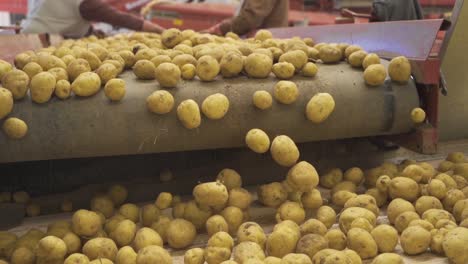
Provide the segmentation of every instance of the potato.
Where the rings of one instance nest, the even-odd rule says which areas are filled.
[[[25,137],[28,131],[28,127],[26,123],[22,120],[14,117],[9,117],[11,118],[6,119],[2,127],[5,134],[7,136],[11,139],[21,139]]]
[[[376,222],[376,215],[367,209],[360,207],[349,207],[344,210],[341,214],[339,218],[339,226],[341,230],[345,233],[347,233],[351,228],[351,226],[354,220],[358,218],[364,218],[369,221],[369,223],[373,226],[375,226]]]
[[[112,240],[108,238],[93,238],[84,244],[82,251],[90,260],[92,260],[100,258],[106,258],[112,261],[114,261],[116,257],[118,250],[116,245],[113,240]]]
[[[188,54],[182,54],[175,56],[172,60],[172,64],[176,65],[180,70],[181,70],[183,66],[187,64],[192,64],[194,67],[197,63],[197,60],[192,55]]]
[[[219,182],[208,182],[210,183],[205,183],[197,185],[193,190],[193,194],[198,204],[205,206],[220,206],[224,205],[228,201],[229,195],[226,186]]]
[[[253,151],[257,153],[265,153],[269,150],[270,146],[270,140],[267,134],[263,131],[259,129],[252,129],[246,134],[245,141],[247,146]]]
[[[356,197],[350,199],[346,202],[344,206],[345,208],[354,207],[360,207],[365,208],[372,212],[377,216],[379,215],[380,211],[377,205],[375,198],[369,195],[365,194],[361,195],[357,195]]]
[[[83,73],[88,72],[92,71],[91,70],[90,64],[86,60],[79,58],[75,60],[74,60],[68,64],[67,68],[67,72],[69,77],[71,81],[74,81],[77,77]]]
[[[344,54],[346,58],[349,58],[350,55],[355,52],[358,51],[362,50],[362,48],[360,46],[356,45],[350,45],[346,47]]]
[[[18,247],[20,248],[15,249],[12,254],[10,260],[11,263],[14,264],[34,264],[35,262],[35,255],[33,251],[27,248],[23,247]]]
[[[114,205],[119,206],[123,204],[127,198],[128,194],[128,191],[125,186],[124,186],[117,184],[113,184],[109,189],[107,193],[108,197],[111,199],[114,204]]]
[[[457,202],[460,200],[462,200],[465,198],[464,193],[460,190],[456,189],[452,189],[448,191],[442,202],[444,209],[448,211],[452,211],[455,204]],[[440,208],[439,208],[437,209],[442,209]]]
[[[228,224],[224,218],[220,215],[214,215],[210,217],[209,217],[205,224],[207,232],[210,237],[216,233],[219,232],[228,232],[229,230]]]
[[[282,80],[284,81],[280,81],[275,85],[274,90],[274,96],[277,101],[283,104],[287,104],[288,105],[294,103],[297,99],[299,95],[299,92],[297,87],[295,83],[290,81],[286,81]]]
[[[300,50],[296,50],[292,51],[289,51],[280,56],[279,61],[280,62],[287,62],[292,64],[295,68],[295,72],[300,72],[301,70],[308,61],[308,57],[306,53],[304,51]]]
[[[447,161],[454,163],[462,163],[466,162],[465,156],[463,152],[452,152],[447,155],[446,160]]]
[[[262,90],[260,91],[256,91],[253,96],[253,102],[256,107],[262,110],[265,110],[271,108],[272,104],[272,97],[270,93],[266,91]]]
[[[199,58],[196,67],[196,75],[203,81],[213,81],[219,73],[221,69],[219,63],[216,59],[211,56],[207,55],[206,55]]]
[[[174,99],[172,95],[168,92],[164,90],[160,90],[153,92],[146,100],[147,108],[152,112],[158,114],[164,114],[169,113],[172,109],[174,105]]]
[[[191,249],[186,251],[184,257],[184,263],[189,264],[203,264],[205,261],[204,254],[204,250],[201,248],[193,248]]]
[[[191,201],[186,204],[183,216],[183,218],[191,222],[195,225],[197,229],[201,229],[204,227],[207,220],[212,214],[211,210],[208,208],[203,208],[199,207],[195,201]],[[225,218],[227,217],[222,216]],[[226,221],[228,221],[227,218]],[[228,224],[229,226],[229,221]]]
[[[375,257],[378,253],[378,246],[376,242],[369,232],[363,229],[359,228],[353,228],[348,231],[347,236],[347,247],[352,250],[356,251],[362,259],[367,259]]]
[[[372,64],[374,65],[370,65],[365,69],[364,74],[364,79],[366,83],[367,84],[371,86],[379,86],[383,84],[387,76],[386,70],[384,66],[380,64]]]
[[[309,163],[305,161],[301,161],[295,165],[289,170],[287,175],[286,180],[290,187],[295,190],[301,192],[306,192],[317,186],[319,182],[319,177],[317,172],[313,166]]]
[[[161,215],[158,220],[152,223],[150,227],[158,233],[163,241],[163,242],[167,242],[167,229],[171,221],[172,220],[168,217],[163,215]]]
[[[42,72],[35,75],[31,80],[30,86],[31,94],[31,98],[34,102],[39,103],[44,103],[49,101],[55,89],[56,81],[55,76],[48,72]]]
[[[339,169],[331,169],[326,173],[322,175],[320,181],[320,185],[326,188],[331,188],[343,180],[343,174],[341,170]]]
[[[234,206],[239,208],[243,210],[247,210],[249,207],[252,201],[252,196],[249,191],[246,190],[242,188],[235,188],[229,191],[229,196],[227,205],[230,206]]]
[[[67,249],[67,254],[71,254],[80,252],[82,246],[80,237],[78,237],[75,233],[69,232],[66,233],[66,234],[62,236],[62,240],[65,242]]]
[[[370,233],[374,227],[372,224],[370,224],[369,220],[368,220],[364,218],[359,217],[355,219],[351,222],[350,229],[355,228],[360,228],[365,230]]]
[[[362,182],[364,178],[364,174],[362,170],[356,166],[345,171],[343,178],[346,181],[350,181],[358,185]]]
[[[164,264],[173,264],[172,259],[170,254],[161,246],[153,245],[151,245],[144,248],[139,251],[138,252],[136,260],[136,264],[151,264],[155,263]]]
[[[468,228],[459,227],[454,229],[453,229],[448,232],[443,239],[442,244],[443,250],[445,254],[452,263],[459,264],[466,263],[468,260]]]
[[[172,63],[163,62],[155,69],[155,75],[156,79],[160,85],[162,87],[167,88],[171,88],[176,87],[177,84],[180,80],[181,76],[181,72],[180,68],[176,65]]]
[[[2,119],[11,113],[14,104],[13,97],[12,93],[8,90],[0,87],[0,119]]]
[[[330,228],[336,221],[336,213],[331,207],[327,206],[322,206],[317,210],[316,214],[316,218],[321,222],[328,228]]]
[[[304,254],[302,254],[290,253],[283,257],[281,263],[286,264],[312,264],[311,260],[308,255]]]
[[[244,65],[242,55],[239,54],[235,52],[227,52],[222,58],[220,62],[220,69],[222,76],[226,78],[230,78],[235,77],[239,75],[243,69]]]
[[[134,65],[132,69],[135,75],[138,79],[145,80],[152,80],[156,78],[156,68],[152,62],[148,60],[138,60]]]
[[[42,72],[43,70],[43,69],[38,63],[34,62],[30,62],[26,64],[22,69],[29,77],[31,79],[37,74]],[[7,72],[3,73],[5,74],[1,74],[2,76],[3,77]]]
[[[447,191],[451,189],[455,189],[457,188],[457,184],[453,178],[450,175],[443,173],[439,174],[434,178],[440,180],[445,184]]]
[[[105,85],[104,90],[106,97],[112,101],[121,101],[125,95],[126,93],[126,88],[125,81],[121,79],[110,79]]]
[[[122,221],[117,225],[117,226],[108,236],[116,242],[117,246],[121,247],[130,245],[134,238],[136,233],[137,228],[135,223],[127,219]]]
[[[154,65],[156,69],[160,64],[165,63],[171,63],[172,61],[171,57],[170,57],[167,55],[158,55],[154,57],[150,60]]]
[[[316,76],[317,72],[318,72],[318,68],[315,64],[311,62],[307,62],[303,67],[301,72],[303,76],[308,77],[312,77]]]
[[[424,110],[420,108],[414,108],[411,112],[411,121],[412,119],[413,123],[418,124],[424,122],[424,121],[426,118],[426,114]]]
[[[71,94],[71,84],[66,80],[58,80],[55,86],[54,93],[57,97],[63,100],[69,98]]]
[[[114,262],[106,258],[98,258],[89,262],[91,264],[113,264]]]
[[[348,58],[348,63],[353,67],[357,67],[361,68],[363,64],[363,62],[368,53],[362,50],[360,50],[353,52]]]
[[[289,201],[285,202],[279,207],[277,211],[276,218],[277,222],[280,222],[286,220],[291,220],[297,223],[298,224],[302,223],[305,219],[305,212],[304,210],[299,203],[293,202],[287,202]]]
[[[161,40],[163,45],[168,48],[172,48],[174,47],[184,40],[183,37],[182,33],[179,29],[173,28],[169,28],[171,29],[164,30],[161,35]]]
[[[266,206],[271,207],[277,207],[287,200],[288,194],[281,183],[276,182],[268,184],[262,185],[257,189],[257,193],[259,198],[259,201]]]
[[[407,228],[410,223],[414,220],[419,220],[420,218],[418,214],[416,212],[412,211],[406,211],[401,213],[395,218],[394,222],[395,226],[395,227],[400,233],[405,229]]]
[[[229,169],[222,169],[218,174],[216,180],[220,182],[225,185],[228,191],[229,191],[235,188],[240,188],[242,185],[242,181],[241,177],[235,170]]]
[[[330,45],[325,45],[319,48],[319,57],[322,61],[322,62],[327,64],[336,63],[340,61],[343,55],[342,54],[341,50],[337,47]]]
[[[459,222],[464,219],[462,217],[463,210],[464,212],[467,207],[468,209],[468,199],[461,199],[463,200],[459,200],[454,204],[453,209],[453,215],[456,220],[457,221]]]
[[[67,251],[66,244],[59,238],[52,236],[47,236],[41,239],[40,239],[35,250],[36,259],[36,263],[61,263],[64,261]]]
[[[91,201],[91,210],[102,213],[103,214],[105,218],[107,218],[111,217],[114,213],[114,205],[112,201],[108,196],[104,195],[99,195],[94,197]]]
[[[324,263],[328,264],[337,263],[343,263],[345,262],[341,261],[341,258],[344,254],[346,257],[346,254],[337,250],[331,249],[324,249],[316,253],[315,255],[312,259],[312,263],[315,264],[320,264]],[[326,259],[331,256],[337,256],[338,258],[337,260],[342,262],[337,262],[332,259]]]
[[[118,52],[118,53],[123,60],[124,60],[124,64],[125,68],[129,69],[135,64],[136,60],[135,55],[130,51],[126,50],[122,50]],[[103,59],[101,58],[101,60],[105,60]]]
[[[404,252],[409,255],[415,255],[420,254],[425,252],[429,246],[431,241],[431,233],[423,228],[419,226],[410,226],[401,233],[400,242]]]
[[[423,220],[425,220],[429,222],[433,225],[435,225],[439,220],[443,219],[447,219],[453,221],[455,221],[455,219],[453,216],[453,215],[446,211],[441,209],[430,209],[426,211],[425,211],[422,216],[421,216]]]
[[[304,208],[307,209],[317,209],[324,204],[323,203],[323,202],[320,191],[316,190],[318,189],[313,189],[313,190],[303,193],[301,197],[301,202]]]
[[[12,93],[13,99],[18,100],[24,98],[27,93],[29,87],[28,87],[30,80],[29,76],[24,72],[20,70],[14,69],[4,74],[2,79],[1,82],[4,88],[8,90]]]
[[[418,226],[423,228],[427,230],[428,231],[432,231],[430,230],[434,229],[434,225],[432,224],[428,221],[420,219],[415,219],[417,220],[412,220],[408,225],[408,227],[414,226]]]
[[[117,74],[118,74],[122,73],[124,69],[124,64],[120,62],[117,60],[106,60],[102,62],[103,64],[108,63],[114,65],[115,68],[116,66]]]
[[[401,213],[409,211],[414,212],[416,211],[414,206],[411,203],[400,198],[397,198],[390,202],[387,208],[387,213],[389,221],[391,224],[395,223],[395,220]]]
[[[227,248],[222,247],[218,247],[208,246],[204,251],[204,258],[207,264],[216,264],[230,259],[231,255],[231,250]]]
[[[75,253],[70,255],[69,255],[65,260],[63,264],[87,264],[89,263],[89,259],[86,255],[79,253]],[[120,264],[119,262],[116,263]]]
[[[270,152],[274,160],[280,165],[286,167],[291,167],[296,163],[299,158],[300,154],[298,149],[296,145],[292,139],[285,135],[281,135],[276,137],[275,137],[271,145]]]
[[[3,60],[0,60],[0,81],[6,73],[11,71],[12,69],[13,71],[13,66],[8,62]]]
[[[196,227],[190,222],[186,220],[182,219],[176,219],[171,221],[168,227],[167,232],[167,241],[171,247],[177,249],[184,248],[192,244],[196,236]]]
[[[375,241],[378,247],[378,251],[381,253],[389,252],[393,252],[394,251],[399,239],[397,230],[391,226],[389,225],[381,224],[383,225],[379,225],[372,230],[371,234]]]
[[[242,210],[236,207],[232,206],[228,206],[219,214],[224,217],[224,218],[228,224],[230,234],[235,234],[242,223],[243,221],[243,215],[244,217]]]
[[[400,255],[393,253],[383,253],[374,258],[371,264],[403,264],[405,263],[403,259]]]
[[[311,98],[307,104],[306,109],[306,115],[307,119],[316,124],[322,123],[331,115],[334,110],[335,106],[335,102],[333,98],[330,94],[326,93],[318,93]]]
[[[196,68],[194,65],[190,64],[186,64],[181,67],[181,77],[185,80],[190,80],[194,79],[194,78],[196,74]]]
[[[411,74],[411,65],[409,61],[406,57],[402,56],[400,56],[392,59],[390,63],[388,68],[388,72],[392,81],[398,82],[400,83],[404,83],[408,82],[409,79]]]
[[[137,232],[133,241],[133,247],[134,247],[136,251],[138,251],[150,245],[163,246],[163,242],[161,237],[157,232],[150,228],[144,227],[140,229]]]
[[[312,259],[315,254],[320,250],[328,248],[328,239],[318,234],[307,234],[301,237],[301,238],[298,242],[296,247],[296,251],[297,253],[301,253],[306,255],[310,258]]]
[[[76,59],[72,54],[67,54],[69,55],[66,55],[62,57],[61,58],[61,59],[65,64],[68,68],[68,66],[69,64]]]
[[[270,31],[263,29],[256,31],[255,37],[254,35],[255,40],[262,41],[264,41],[268,39],[272,39],[273,37],[272,33]]]
[[[95,235],[101,230],[102,226],[101,220],[98,214],[94,212],[86,210],[80,209],[73,214],[72,221],[72,229],[77,235],[82,236],[91,237]]]
[[[244,62],[244,69],[249,77],[256,78],[267,78],[272,70],[273,62],[272,58],[267,55],[259,53],[253,53],[249,55],[248,55]]]
[[[138,206],[134,204],[128,203],[124,204],[119,208],[119,213],[127,219],[131,220],[132,222],[137,223],[139,222],[140,214],[140,210]]]
[[[229,109],[229,99],[224,95],[220,93],[216,93],[216,94],[211,95],[206,98],[205,99],[202,104],[202,111],[209,119],[216,120],[222,119],[225,116]]]
[[[421,196],[415,203],[415,208],[418,214],[421,215],[426,211],[430,209],[443,209],[442,203],[436,198],[432,196]]]
[[[392,199],[401,198],[411,202],[416,200],[419,197],[420,193],[419,187],[417,183],[417,182],[410,178],[402,177],[396,177],[391,180],[389,187],[389,194]]]
[[[234,241],[232,237],[226,232],[221,231],[216,233],[208,239],[207,246],[212,247],[218,247],[230,249],[231,251],[234,245]]]
[[[141,60],[150,60],[160,54],[158,51],[148,48],[142,48],[138,50],[135,55],[135,61],[137,62]],[[123,61],[123,64],[125,64],[125,61]]]
[[[345,249],[347,244],[347,240],[346,236],[343,232],[338,229],[330,229],[324,236],[325,239],[328,240],[328,247],[332,249],[339,250],[343,250]]]
[[[76,94],[76,95],[84,97],[91,96],[95,94],[100,90],[101,86],[101,81],[99,77],[96,73],[92,72],[87,72],[80,74],[73,82],[71,86],[72,91]]]
[[[170,207],[172,203],[172,194],[167,192],[161,192],[158,196],[155,202],[156,207],[162,210],[166,209]]]
[[[285,80],[290,79],[294,76],[295,72],[295,68],[293,64],[288,62],[279,62],[275,64],[274,64],[272,68],[272,70],[276,77],[279,79]]]
[[[100,78],[102,83],[105,84],[110,80],[116,78],[117,74],[118,74],[117,69],[113,64],[109,63],[103,63],[96,71]]]
[[[264,260],[265,258],[265,254],[262,248],[257,244],[253,242],[247,241],[246,241],[239,243],[234,249],[233,254],[233,258],[237,263],[241,264],[249,260],[250,259],[255,259]]]
[[[414,164],[410,165],[408,165],[402,172],[402,176],[410,178],[417,182],[417,183],[421,182],[422,178],[423,178],[424,172],[423,168],[418,165]]]
[[[197,103],[193,100],[192,99],[188,99],[181,102],[177,108],[177,115],[183,126],[188,129],[192,129],[197,128],[201,125],[201,121],[200,110]]]

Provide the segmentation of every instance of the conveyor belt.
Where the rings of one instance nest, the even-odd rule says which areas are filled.
[[[213,121],[203,117],[202,124],[198,129],[190,130],[184,128],[177,119],[175,109],[169,114],[161,116],[150,113],[146,107],[146,97],[159,88],[157,81],[144,81],[136,80],[132,72],[126,72],[121,77],[127,81],[127,95],[121,103],[110,103],[102,91],[93,97],[87,98],[74,97],[65,101],[54,98],[46,104],[40,105],[34,103],[28,98],[16,103],[12,115],[27,121],[29,128],[28,136],[18,141],[8,139],[0,132],[0,163],[23,161],[122,155],[239,147],[244,145],[244,134],[252,128],[260,128],[266,131],[272,139],[275,135],[286,134],[297,142],[305,142],[402,133],[409,132],[413,126],[409,117],[410,110],[418,106],[418,94],[413,80],[403,86],[388,81],[381,87],[369,87],[364,83],[362,70],[354,69],[345,63],[337,65],[320,65],[318,76],[314,79],[299,77],[293,79],[299,87],[301,97],[292,105],[282,105],[274,102],[272,109],[261,111],[252,106],[252,95],[255,91],[264,89],[272,92],[276,79],[272,77],[268,79],[248,79],[244,77],[233,79],[221,79],[208,83],[197,81],[181,82],[177,88],[170,90],[176,101],[176,105],[186,99],[193,99],[201,105],[204,98],[218,92],[225,94],[230,100],[231,108],[223,120]],[[334,97],[336,104],[335,112],[324,123],[317,125],[306,120],[304,112],[308,100],[317,92],[328,92]]]

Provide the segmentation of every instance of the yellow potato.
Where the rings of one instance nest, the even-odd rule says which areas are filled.
[[[292,51],[288,51],[281,55],[279,59],[279,62],[288,62],[294,65],[295,69],[296,72],[300,72],[301,70],[308,61],[308,56],[305,51],[299,50],[294,50]]]
[[[310,191],[308,191],[302,194],[301,199],[302,205],[307,209],[317,209],[324,204],[323,203],[323,202],[320,191],[316,190],[318,189],[314,189]]]
[[[133,240],[135,236],[137,228],[135,223],[131,221],[126,219],[126,220],[121,221],[117,226],[109,235],[110,238],[114,240],[118,247],[128,246]]]
[[[387,76],[387,74],[386,70],[384,66],[380,64],[372,64],[367,67],[364,72],[364,79],[366,83],[367,84],[371,86],[379,86],[383,84]]]
[[[404,230],[401,235],[400,240],[401,246],[404,252],[409,255],[415,255],[420,254],[426,252],[430,244],[431,240],[431,233],[423,228],[419,226],[410,226]]]
[[[305,254],[290,253],[283,257],[281,263],[288,264],[312,264],[311,260],[309,256]]]
[[[221,263],[221,262],[229,260],[229,259],[231,255],[231,250],[226,248],[221,247],[217,247],[209,246],[205,249],[204,254],[204,258],[207,264],[214,264]]]
[[[349,58],[350,55],[355,52],[358,51],[362,50],[362,48],[360,46],[356,45],[350,45],[346,47],[344,54],[346,58]]]
[[[341,214],[339,220],[339,226],[341,230],[345,233],[347,233],[351,228],[353,221],[358,218],[363,218],[369,221],[369,223],[373,226],[375,226],[376,222],[376,216],[374,213],[367,209],[360,207],[349,207],[344,210]]]
[[[346,248],[347,244],[347,240],[346,236],[341,230],[337,229],[330,229],[324,236],[328,241],[328,247],[332,249],[339,250],[343,250]]]
[[[248,210],[249,207],[252,201],[252,196],[249,191],[246,190],[242,188],[235,188],[229,191],[229,196],[227,205],[230,206],[234,206],[239,208],[243,210]]]
[[[172,203],[172,194],[167,192],[161,192],[158,196],[155,202],[156,207],[162,210],[166,209],[170,207]]]
[[[152,223],[151,225],[151,229],[155,230],[160,236],[163,241],[163,242],[167,242],[167,229],[171,221],[172,220],[168,217],[163,215],[161,215],[158,220]]]
[[[0,60],[0,81],[6,73],[12,70],[13,70],[13,66],[10,63],[6,62],[8,61]],[[24,72],[24,69],[23,70]]]
[[[126,50],[122,50],[117,53],[121,56],[125,63],[124,64],[125,68],[129,69],[132,68],[136,61],[135,55],[130,51]],[[101,58],[101,60],[105,60],[103,59]]]
[[[110,187],[107,194],[108,194],[109,198],[113,201],[114,205],[119,206],[124,203],[124,202],[127,198],[128,194],[128,190],[124,186],[117,184],[115,184]]]
[[[107,83],[110,80],[114,78],[116,78],[118,69],[112,64],[110,63],[103,63],[97,68],[96,72],[99,76],[103,84]]]
[[[366,52],[362,50],[358,50],[360,51],[353,52],[348,58],[348,62],[351,66],[356,67],[362,67],[364,59],[368,55],[367,52]]]
[[[221,69],[219,63],[216,59],[211,56],[207,55],[206,55],[199,58],[196,67],[196,73],[200,80],[205,81],[213,81],[219,73]]]
[[[104,91],[107,98],[108,98],[112,101],[121,101],[125,95],[126,93],[126,88],[125,81],[121,79],[111,79],[105,84],[104,89]]]
[[[124,216],[125,218],[130,220],[135,223],[137,223],[139,222],[140,214],[140,210],[138,206],[134,204],[128,203],[122,205],[121,206],[118,211],[120,215]]]
[[[69,232],[62,237],[62,239],[65,243],[67,248],[67,254],[69,254],[78,253],[81,249],[82,246],[80,237],[78,237],[75,233]]]
[[[326,93],[318,93],[311,98],[307,104],[306,109],[306,115],[307,119],[316,124],[323,122],[331,115],[334,110],[335,106],[335,102],[333,98],[330,94]]]
[[[330,45],[325,45],[319,48],[319,58],[323,61],[321,62],[329,64],[338,62],[342,59],[343,55],[341,50],[337,47]]]
[[[460,264],[468,262],[468,228],[459,227],[449,231],[445,236],[442,243],[443,249],[445,254],[449,259],[449,260],[455,264]]]
[[[35,75],[31,80],[30,86],[31,98],[34,102],[39,103],[44,103],[49,101],[53,93],[55,88],[56,82],[54,75],[48,72],[42,72]]]
[[[220,93],[216,93],[207,97],[202,103],[202,111],[209,119],[216,120],[222,119],[225,116],[229,109],[229,99],[224,95]]]
[[[187,264],[202,264],[205,262],[204,255],[204,250],[201,248],[193,248],[191,249],[186,251],[184,255],[184,263]]]
[[[289,170],[287,175],[286,180],[290,187],[296,191],[305,192],[317,186],[319,182],[319,177],[317,172],[313,165],[305,161],[301,161],[295,165]]]
[[[179,67],[179,69],[182,69],[183,66],[187,64],[191,64],[195,66],[197,64],[197,60],[192,55],[188,54],[181,54],[176,56],[172,59],[172,63]]]
[[[155,70],[155,76],[161,87],[167,88],[171,88],[176,87],[177,83],[179,82],[181,77],[181,73],[180,68],[176,65],[172,63],[161,63]]]
[[[65,64],[68,68],[68,66],[69,64],[76,59],[72,54],[70,54],[63,56],[61,59]]]
[[[182,101],[177,108],[177,115],[183,126],[188,129],[192,129],[197,128],[201,125],[201,121],[200,110],[198,105],[194,100],[188,99],[189,100]]]
[[[194,78],[196,74],[196,68],[194,65],[190,64],[185,64],[181,69],[181,77],[185,80],[190,80],[194,79]]]
[[[28,75],[31,80],[35,75],[43,71],[42,67],[37,63],[35,62],[30,62],[26,64],[22,70]],[[4,76],[7,72],[1,75]]]
[[[401,213],[395,218],[394,223],[395,227],[400,233],[405,229],[407,228],[410,223],[414,220],[419,220],[420,218],[418,214],[416,212],[412,211],[406,211]]]
[[[409,61],[406,57],[403,56],[399,56],[392,59],[390,63],[388,68],[388,72],[390,77],[393,81],[401,83],[405,83],[409,80],[411,73],[411,65]]]
[[[138,79],[145,80],[152,80],[156,78],[156,68],[152,62],[148,60],[139,60],[134,64],[133,68],[132,68],[135,75]]]
[[[253,242],[247,241],[245,241],[240,243],[234,248],[233,257],[234,261],[235,261],[240,264],[244,263],[245,262],[250,259],[255,259],[264,260],[265,258],[265,254],[262,248],[257,244]]]
[[[140,61],[141,60],[150,60],[160,54],[157,51],[150,48],[143,48],[141,49],[140,49],[136,52],[135,57],[136,62]],[[123,63],[124,65],[125,63],[125,62],[122,57]]]
[[[363,259],[367,259],[375,257],[378,253],[378,247],[376,242],[369,232],[363,229],[359,228],[353,228],[348,231],[347,236],[347,244],[348,248],[355,251]]]
[[[66,80],[58,80],[55,86],[54,93],[57,97],[63,100],[69,98],[71,94],[71,84]]]
[[[350,199],[346,202],[344,206],[345,208],[354,207],[360,207],[365,208],[372,212],[377,216],[375,217],[379,216],[380,211],[377,205],[376,201],[374,197],[367,194],[362,194]]]
[[[307,234],[301,237],[301,238],[298,242],[296,247],[296,251],[297,253],[301,253],[306,255],[312,259],[316,253],[320,251],[321,250],[328,248],[328,240],[324,237],[322,235],[316,234]]]
[[[65,259],[65,260],[63,264],[87,264],[89,263],[89,259],[86,255],[79,253],[75,253],[70,255]]]
[[[261,248],[265,248],[266,238],[265,232],[264,231],[261,226],[254,222],[244,222],[239,228],[237,232],[237,237],[238,243],[240,243],[246,241],[250,241],[258,244]]]
[[[353,228],[360,228],[365,230],[370,233],[374,227],[367,219],[359,217],[353,220],[350,226],[351,230]]]
[[[267,55],[259,53],[251,53],[253,54],[248,55],[244,63],[244,68],[248,76],[254,78],[267,78],[271,72],[273,64],[273,62],[272,58]]]
[[[81,74],[72,82],[71,88],[72,90],[76,95],[85,97],[87,96],[91,96],[95,94],[100,90],[101,86],[101,81],[99,77],[96,73],[90,72],[85,72]]]
[[[301,206],[299,203],[293,202],[287,202],[289,201],[285,202],[279,207],[277,211],[276,218],[277,222],[281,222],[285,220],[291,220],[298,224],[302,223],[305,219],[305,211]]]
[[[431,196],[420,196],[416,201],[414,205],[417,213],[420,215],[421,215],[426,211],[430,209],[443,209],[442,203],[436,198]]]
[[[288,62],[279,62],[275,64],[274,64],[272,68],[272,71],[277,78],[280,79],[285,80],[290,79],[294,76],[295,72],[295,68],[293,64]]]
[[[164,63],[171,63],[172,61],[171,57],[170,57],[167,55],[160,55],[153,57],[150,61],[153,63],[156,68],[161,64]]]
[[[216,180],[220,182],[225,185],[228,191],[229,191],[235,188],[240,188],[242,185],[242,179],[240,175],[234,170],[230,169],[222,169],[218,174]]]
[[[172,258],[170,254],[161,246],[153,245],[151,245],[146,247],[139,251],[136,259],[136,263],[139,264],[151,264],[155,263],[162,264],[172,264]]]
[[[229,52],[223,56],[220,62],[220,68],[222,76],[226,78],[236,77],[240,74],[244,67],[242,55],[239,54],[235,52]]]
[[[198,230],[202,229],[204,227],[207,220],[212,214],[211,209],[209,208],[204,208],[206,207],[200,208],[195,201],[189,201],[184,207],[183,218],[190,221],[191,222],[195,225]],[[223,214],[223,217],[227,220],[225,216]],[[237,208],[239,211],[241,210]],[[236,219],[232,219],[230,220],[234,220]],[[228,224],[229,226],[229,221]]]
[[[344,207],[347,201],[357,196],[356,194],[349,191],[343,190],[342,191],[338,191],[332,194],[332,203],[340,207]]]
[[[228,206],[219,214],[224,217],[224,218],[228,224],[229,229],[229,233],[233,235],[236,234],[237,230],[244,220],[244,215],[241,209],[233,206]]]
[[[277,207],[287,200],[288,196],[288,194],[281,183],[276,182],[268,184],[262,185],[258,188],[257,192],[259,199],[260,202],[265,205],[269,207]]]
[[[207,246],[212,247],[220,247],[230,249],[231,251],[234,245],[234,241],[232,237],[226,232],[221,231],[214,234],[209,239],[207,243]]]
[[[402,198],[411,202],[415,201],[419,196],[420,194],[419,186],[418,186],[417,182],[410,178],[402,177],[396,177],[391,180],[389,187],[389,194],[392,199],[398,198]]]
[[[229,195],[226,186],[220,182],[207,182],[209,183],[198,184],[193,190],[193,195],[198,204],[205,206],[220,206],[225,205],[228,200]]]
[[[70,81],[74,81],[79,75],[85,72],[90,72],[91,70],[91,68],[89,64],[86,60],[80,58],[75,60],[74,60],[68,64],[67,68],[67,72],[69,76],[70,80]]]
[[[272,33],[270,31],[263,29],[257,31],[254,38],[256,39],[254,40],[264,41],[268,39],[272,39],[273,37]]]
[[[8,89],[12,94],[14,99],[17,100],[24,98],[27,93],[29,87],[28,87],[30,80],[29,76],[24,72],[16,69],[14,69],[4,74],[3,78],[2,78],[1,82],[4,88]]]
[[[167,232],[167,239],[168,243],[172,248],[179,249],[184,248],[190,246],[193,242],[196,236],[196,229],[194,225],[190,222],[186,220],[182,219],[176,219],[171,221],[168,227]]]
[[[164,30],[161,35],[161,40],[163,45],[168,48],[172,48],[174,47],[184,40],[183,37],[182,33],[179,29],[173,28],[165,30]]]
[[[325,187],[330,189],[331,188],[337,184],[342,181],[343,177],[343,171],[342,173],[341,169],[335,168],[326,172],[325,174],[321,175],[321,179],[320,182],[321,186]]]
[[[216,233],[219,232],[227,232],[229,231],[229,227],[227,222],[226,221],[223,216],[219,215],[214,215],[207,219],[205,226],[206,226],[206,228],[207,232],[210,237]]]
[[[153,245],[162,247],[163,246],[163,242],[161,237],[157,232],[150,228],[144,227],[140,229],[139,229],[135,235],[135,237],[133,241],[133,247],[137,252],[145,248],[146,247],[151,246]]]
[[[364,178],[364,174],[362,170],[356,166],[345,171],[343,177],[345,181],[349,181],[353,182],[358,185],[362,182]]]
[[[174,105],[174,99],[172,95],[168,92],[164,90],[160,90],[153,92],[146,100],[147,108],[152,112],[158,114],[164,114],[169,113],[172,109]]]
[[[266,91],[262,90],[260,91],[256,91],[253,96],[253,102],[256,107],[262,110],[265,110],[271,108],[272,104],[272,97],[270,93]]]
[[[402,257],[399,255],[395,253],[383,253],[374,258],[374,260],[370,263],[373,264],[403,264],[405,263]]]
[[[36,257],[33,251],[25,247],[18,247],[20,248],[15,249],[12,254],[10,260],[11,263],[14,264],[34,264],[35,262]]]
[[[371,234],[377,244],[379,252],[383,253],[388,252],[392,252],[394,251],[399,239],[397,230],[391,226],[389,225],[381,224],[383,225],[379,225],[372,230]]]
[[[299,158],[300,154],[298,149],[296,145],[292,139],[285,135],[281,135],[276,137],[275,137],[271,145],[270,152],[273,159],[280,165],[286,167],[291,167],[296,163]]]
[[[4,88],[0,87],[0,119],[2,119],[11,113],[14,104],[13,97],[12,93],[8,90]]]
[[[414,123],[418,124],[424,122],[424,121],[426,118],[426,114],[424,110],[420,108],[414,108],[411,112],[411,119]]]
[[[246,134],[245,141],[247,146],[253,151],[257,153],[265,153],[269,150],[270,146],[270,140],[267,134],[263,131],[259,129],[252,129]]]
[[[315,63],[309,62],[305,64],[301,71],[303,76],[308,77],[312,77],[316,76],[316,75],[318,71],[318,68]]]
[[[94,197],[91,201],[91,210],[102,213],[103,214],[105,218],[107,218],[111,217],[114,213],[114,205],[112,201],[108,196],[103,195],[99,195]]]
[[[25,137],[28,131],[28,127],[26,123],[22,120],[14,117],[7,118],[4,122],[2,127],[4,132],[9,138],[14,139],[20,139]]]
[[[290,81],[280,81],[275,85],[274,90],[274,96],[277,101],[283,104],[290,104],[294,103],[297,99],[299,95],[299,92],[297,87],[295,83]]]
[[[67,248],[65,242],[59,238],[52,236],[47,236],[41,239],[40,239],[35,250],[36,259],[36,263],[60,263],[64,261],[67,252]]]

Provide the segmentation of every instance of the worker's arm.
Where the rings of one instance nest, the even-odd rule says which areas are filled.
[[[161,27],[148,21],[146,21],[142,18],[131,14],[120,11],[114,7],[102,0],[83,0],[79,7],[80,15],[85,19],[91,21],[108,23],[114,26],[127,28],[132,30],[141,31],[145,31],[161,33],[165,29]]]
[[[219,29],[222,34],[226,34],[226,33],[231,31],[239,35],[243,35],[261,26],[264,20],[272,11],[276,4],[277,0],[246,0],[238,15],[229,20],[225,21],[219,25]]]
[[[390,20],[390,11],[391,13],[390,7],[388,3],[384,1],[374,1],[373,6],[372,4],[372,9],[370,21],[373,22],[381,22]]]

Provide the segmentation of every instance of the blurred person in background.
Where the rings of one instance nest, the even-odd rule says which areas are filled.
[[[160,26],[145,20],[141,17],[120,11],[103,0],[28,0],[28,13],[26,18],[22,24],[22,33],[33,33],[40,34],[44,33],[59,34],[68,38],[79,38],[96,33],[93,28],[92,22],[100,22],[107,23],[113,26],[125,28],[132,30],[160,33],[165,29]]]
[[[255,30],[265,28],[286,27],[288,26],[288,22],[289,0],[242,0],[238,9],[233,17],[222,22],[204,31],[211,34],[224,35],[228,32],[233,32],[239,35],[244,35]]]
[[[418,0],[374,0],[372,5],[372,9],[370,21],[375,22],[391,21],[410,20],[416,20],[423,19],[422,9]]]

